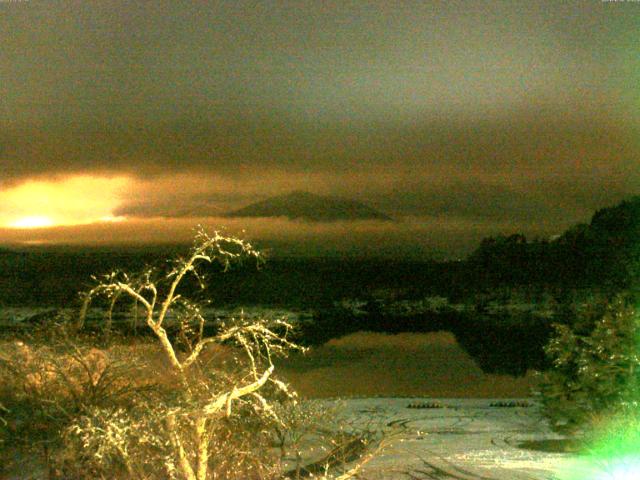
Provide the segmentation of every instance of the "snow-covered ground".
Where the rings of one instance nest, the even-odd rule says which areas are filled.
[[[531,400],[519,398],[519,402],[526,402],[530,407],[497,407],[490,404],[506,400],[474,399],[374,398],[339,400],[341,414],[334,428],[350,425],[386,432],[389,438],[388,445],[362,468],[361,477],[368,480],[383,479],[530,480],[598,479],[609,478],[584,467],[576,455],[560,453],[550,453],[524,448],[523,442],[560,439],[549,431]],[[440,404],[442,408],[408,408],[410,404],[426,405],[430,403]],[[330,404],[337,401],[323,400]]]

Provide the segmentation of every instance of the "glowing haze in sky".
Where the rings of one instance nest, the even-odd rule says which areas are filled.
[[[0,202],[2,206],[0,222],[4,227],[27,228],[85,224],[100,221],[113,221],[119,219],[112,214],[122,200],[128,180],[122,177],[107,178],[86,176],[65,177],[56,181],[27,180],[0,191]]]
[[[425,248],[440,248],[453,255],[467,251],[485,235],[518,231],[531,235],[552,235],[574,223],[587,220],[592,211],[637,193],[640,182],[640,3],[587,1],[561,2],[464,1],[208,2],[40,1],[0,2],[0,242],[40,240],[83,242],[162,239],[201,218],[217,219],[222,212],[295,189],[362,200],[401,221],[392,226],[360,225],[363,238],[373,230],[409,243],[417,231]],[[248,222],[247,229],[265,236],[275,228],[311,238],[334,234],[339,226],[282,225]]]

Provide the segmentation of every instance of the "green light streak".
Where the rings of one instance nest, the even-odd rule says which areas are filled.
[[[558,480],[636,480],[640,478],[640,387],[637,370],[638,364],[638,352],[640,352],[640,335],[639,320],[636,314],[635,323],[630,326],[630,332],[635,338],[636,355],[631,355],[630,372],[620,403],[615,411],[608,416],[601,419],[592,418],[592,430],[585,441],[585,446],[581,455],[568,465],[558,476]],[[632,345],[629,350],[634,350]]]
[[[640,416],[635,412],[634,414],[622,414],[611,419],[606,425],[601,428],[596,440],[589,442],[588,446],[584,448],[583,453],[559,473],[558,480],[623,480],[640,479]]]

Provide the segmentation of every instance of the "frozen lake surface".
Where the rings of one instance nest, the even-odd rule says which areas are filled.
[[[605,472],[591,471],[581,463],[577,455],[561,453],[549,453],[524,447],[525,442],[539,442],[545,440],[557,440],[561,438],[550,431],[540,417],[534,403],[526,399],[515,399],[530,407],[498,407],[490,405],[506,400],[476,399],[373,398],[342,400],[341,415],[335,426],[348,424],[387,432],[389,443],[377,456],[363,467],[360,478],[373,480],[378,479],[535,480],[592,480],[610,478]],[[442,408],[408,408],[409,404],[426,405],[437,402]],[[329,405],[333,401],[325,400]]]

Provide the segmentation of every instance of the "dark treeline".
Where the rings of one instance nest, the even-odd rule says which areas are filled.
[[[157,261],[157,251],[146,251],[139,249],[98,249],[84,248],[73,249],[49,247],[22,249],[0,249],[0,306],[46,306],[57,307],[73,305],[78,299],[78,292],[86,290],[92,283],[92,275],[106,274],[117,267],[132,271],[140,270],[146,265]]]
[[[526,289],[531,292],[548,291],[557,296],[575,289],[593,289],[618,290],[632,287],[640,274],[640,195],[613,207],[596,211],[590,224],[577,225],[553,240],[527,240],[521,233],[484,239],[476,250],[464,262],[448,262],[355,258],[293,258],[275,257],[259,270],[252,265],[237,267],[220,276],[212,266],[209,289],[204,295],[221,304],[245,303],[288,306],[313,307],[345,298],[361,298],[381,290],[393,291],[405,298],[421,298],[428,295],[444,296],[452,303],[462,302],[483,293],[491,294],[509,288]],[[184,246],[155,246],[142,248],[33,248],[18,250],[0,249],[0,305],[39,305],[62,306],[74,301],[78,292],[91,285],[91,275],[100,275],[117,269],[136,271],[150,264],[163,269],[166,265],[166,259],[184,250]]]
[[[209,267],[207,291],[197,293],[218,305],[253,304],[308,308],[328,304],[343,298],[358,298],[380,290],[400,291],[412,298],[423,296],[427,290],[442,295],[454,294],[463,276],[460,263],[446,263],[374,259],[313,258],[272,258],[259,268],[254,264],[238,265],[223,274],[218,266]],[[149,251],[105,250],[76,250],[62,251],[47,249],[0,252],[0,306],[30,305],[55,307],[72,305],[78,300],[78,292],[88,289],[92,282],[92,275],[102,275],[117,269],[129,272],[139,271],[149,264],[163,270],[169,265],[164,259],[177,253],[179,249],[173,248],[156,248]],[[185,288],[197,287],[186,282]]]
[[[527,289],[532,292],[544,290],[560,297],[575,289],[621,290],[632,287],[640,274],[640,195],[613,207],[596,212],[590,224],[577,225],[555,239],[529,240],[519,234],[484,239],[466,261],[450,262],[330,257],[290,258],[278,257],[271,259],[258,271],[251,265],[235,268],[223,275],[216,275],[215,266],[211,270],[209,290],[204,293],[217,303],[232,304],[245,303],[308,307],[327,304],[343,298],[360,298],[380,290],[392,290],[407,298],[420,298],[430,294],[444,296],[454,303],[507,288]],[[85,289],[91,282],[91,275],[106,273],[118,268],[128,271],[135,271],[150,263],[163,268],[165,259],[185,250],[181,245],[143,248],[84,249],[38,248],[18,250],[0,250],[0,305],[44,305],[59,306],[74,301],[78,291]]]
[[[602,288],[612,290],[632,288],[640,275],[640,195],[613,207],[599,210],[593,216],[590,224],[578,224],[554,240],[537,240],[529,241],[521,234],[484,239],[479,247],[467,260],[467,270],[478,288],[483,286],[546,284],[566,288]]]
[[[555,239],[529,240],[519,234],[485,239],[465,261],[445,262],[374,258],[274,257],[259,269],[253,264],[239,265],[222,274],[220,265],[209,269],[208,288],[195,294],[217,306],[263,305],[313,310],[314,321],[303,329],[303,343],[315,344],[358,330],[365,330],[394,333],[446,330],[453,332],[460,343],[478,362],[484,370],[520,374],[531,368],[544,368],[546,364],[542,348],[551,335],[553,322],[571,324],[577,316],[576,309],[587,301],[602,301],[616,292],[637,288],[640,271],[640,197],[597,211],[589,224],[577,225]],[[57,307],[78,305],[78,293],[91,285],[91,277],[118,269],[134,272],[152,264],[161,270],[169,267],[166,259],[187,250],[183,245],[141,248],[83,249],[55,248],[3,249],[0,254],[0,306],[28,305]],[[443,298],[445,305],[437,308],[418,308],[412,312],[398,313],[395,305],[427,298]],[[345,298],[360,301],[359,313],[339,304]],[[527,306],[528,310],[518,312],[505,307],[518,304]],[[197,285],[186,283],[187,294],[193,295]]]

